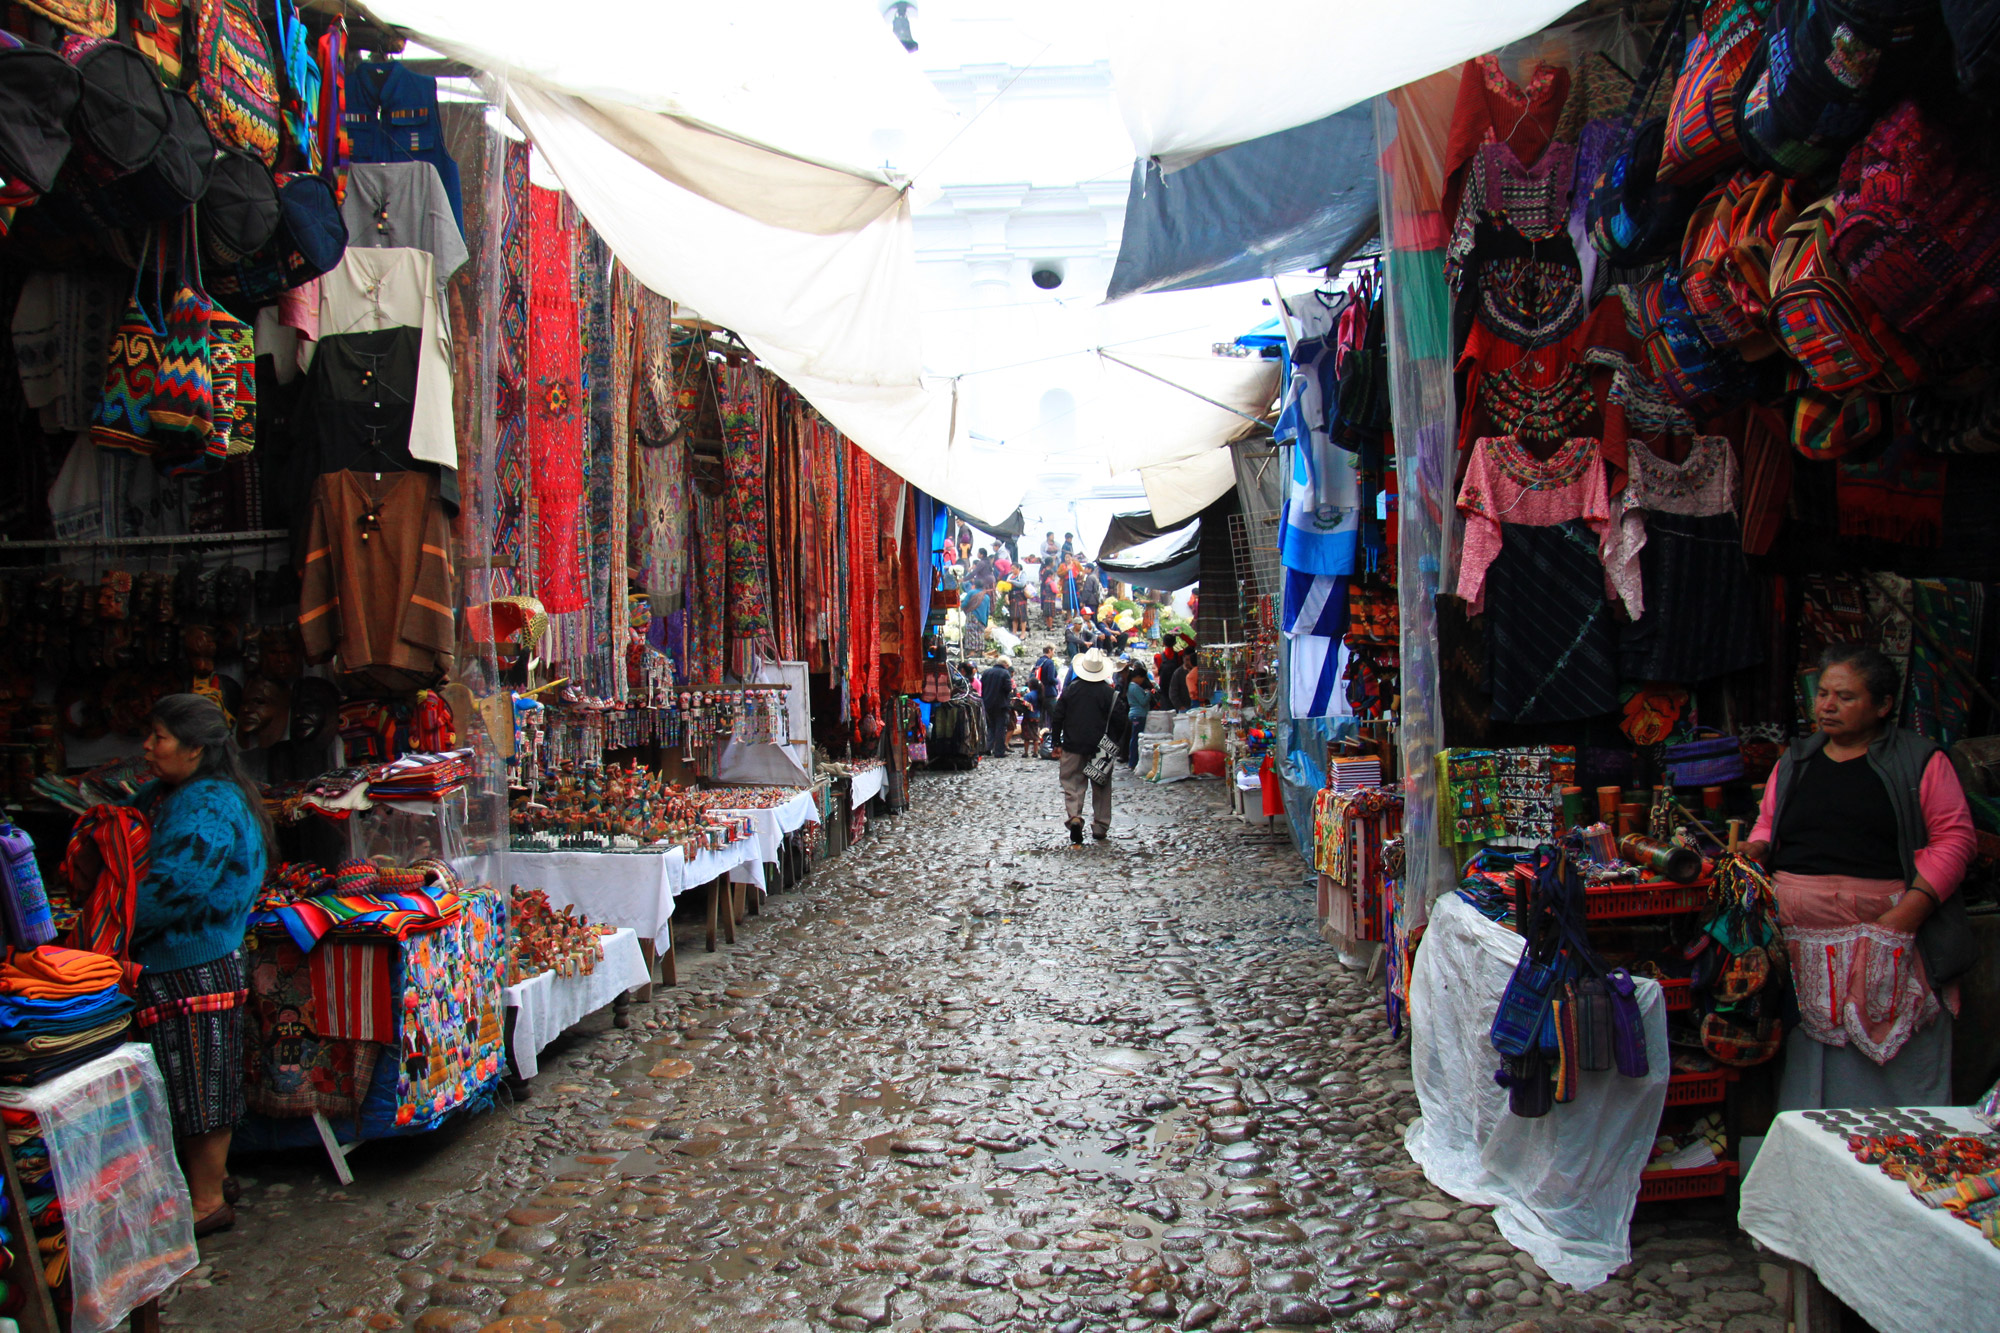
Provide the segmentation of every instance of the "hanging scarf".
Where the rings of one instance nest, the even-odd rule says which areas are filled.
[[[705,686],[720,686],[723,675],[723,637],[726,547],[721,501],[698,490],[694,492],[698,550],[691,577],[693,583],[692,612],[688,622],[689,657],[693,665],[693,683]]]
[[[767,571],[769,526],[764,483],[764,445],[761,419],[761,372],[753,361],[726,362],[717,369],[717,388],[723,440],[725,518],[727,527],[727,662],[731,675],[748,681],[753,652],[775,657],[771,641],[771,622]]]
[[[623,510],[623,493],[615,490],[615,457],[623,438],[613,431],[611,252],[586,221],[579,221],[579,300],[582,311],[583,389],[586,412],[583,521],[579,523],[582,567],[587,571],[588,599],[581,634],[583,642],[582,677],[590,694],[602,698],[612,697],[622,676],[622,640],[611,636],[611,564],[616,511]]]
[[[1916,633],[1912,639],[1904,725],[1948,747],[1967,735],[1973,703],[1970,681],[1975,679],[1984,591],[1982,584],[1956,579],[1914,579],[1911,586],[1914,620],[1928,628],[1930,635]],[[1932,635],[1943,645],[1943,651],[1932,643]]]
[[[527,377],[528,452],[535,518],[535,574],[537,594],[551,617],[581,609],[587,602],[587,590],[578,558],[578,520],[583,498],[584,414],[581,341],[576,291],[574,231],[565,216],[563,195],[533,186],[529,187],[528,260],[530,272]]]
[[[85,810],[74,826],[64,861],[64,873],[75,892],[81,894],[76,921],[65,941],[66,946],[116,959],[124,971],[119,988],[129,995],[135,991],[141,967],[130,961],[130,943],[135,924],[137,890],[149,871],[150,823],[144,814],[130,806],[98,805]]]
[[[627,596],[630,580],[629,549],[630,523],[630,467],[632,439],[630,412],[635,339],[637,286],[622,267],[614,264],[608,286],[611,316],[609,408],[605,419],[610,453],[607,497],[610,524],[606,543],[609,623],[606,633],[610,682],[607,696],[622,703],[627,697],[628,672],[623,668],[623,650],[631,635],[630,605]]]
[[[876,495],[876,464],[849,441],[842,440],[848,468],[842,506],[848,536],[843,582],[847,598],[849,632],[848,653],[849,717],[857,721],[878,716],[880,683],[879,648],[880,641],[878,553],[879,547]]]
[[[527,563],[526,523],[529,489],[527,402],[529,255],[528,238],[528,144],[509,141],[505,146],[501,193],[500,290],[497,295],[498,331],[495,354],[494,434],[490,507],[494,566],[488,575],[488,596],[528,595],[533,591],[532,572]]]

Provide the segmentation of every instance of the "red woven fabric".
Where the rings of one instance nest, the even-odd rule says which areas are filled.
[[[551,615],[581,610],[589,599],[579,560],[579,513],[582,495],[584,405],[580,380],[582,353],[576,294],[575,238],[560,192],[530,187],[528,258],[530,276],[527,403],[531,493],[535,512],[536,594]]]

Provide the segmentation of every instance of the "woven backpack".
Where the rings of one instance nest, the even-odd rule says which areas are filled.
[[[1758,46],[1766,0],[1712,0],[1703,14],[1701,27],[1687,47],[1668,113],[1658,178],[1662,183],[1695,186],[1739,160],[1737,88]]]
[[[270,42],[249,0],[197,0],[195,59],[197,73],[193,93],[213,136],[219,143],[249,152],[269,167],[276,166],[280,132],[279,91]]]
[[[1743,298],[1757,294],[1759,274],[1754,268],[1748,273],[1737,272],[1738,227],[1752,227],[1754,219],[1746,204],[1754,200],[1774,212],[1775,197],[1783,191],[1764,189],[1767,178],[1743,168],[1720,182],[1698,204],[1683,243],[1681,271],[1682,291],[1696,325],[1707,340],[1717,347],[1734,348],[1749,360],[1768,355],[1776,348],[1764,324],[1762,301],[1748,302]]]
[[[1866,298],[1896,330],[1928,349],[1944,354],[2000,322],[2000,179],[1913,101],[1905,101],[1884,115],[1844,160],[1836,190],[1839,213],[1832,229],[1831,250],[1856,292]]]
[[[1812,387],[1837,396],[1859,390],[1888,393],[1905,391],[1924,380],[1923,366],[1862,292],[1855,290],[1834,260],[1830,239],[1838,224],[1838,198],[1828,197],[1806,208],[1786,233],[1775,254],[1770,271],[1772,329],[1784,351],[1798,363]]]

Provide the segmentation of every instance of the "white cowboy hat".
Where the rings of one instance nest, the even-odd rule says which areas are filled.
[[[1086,681],[1099,682],[1107,680],[1111,673],[1111,664],[1098,649],[1093,648],[1074,660],[1072,666],[1078,678]]]

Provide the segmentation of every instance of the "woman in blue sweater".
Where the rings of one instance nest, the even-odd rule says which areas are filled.
[[[246,985],[241,953],[247,922],[265,873],[271,828],[261,795],[245,775],[226,717],[215,703],[196,694],[165,696],[154,708],[144,752],[158,780],[141,788],[135,803],[151,818],[150,869],[138,891],[130,954],[141,967],[134,1025],[154,1049],[169,1091],[170,1111],[190,1192],[197,1236],[228,1228],[236,1218],[225,1192],[227,1154],[233,1125],[245,1110],[243,1020]]]

